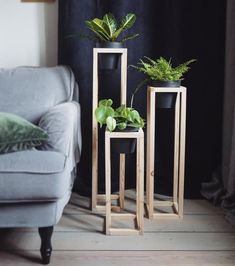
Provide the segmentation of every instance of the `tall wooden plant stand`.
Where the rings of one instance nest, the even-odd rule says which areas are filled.
[[[149,86],[147,92],[147,158],[146,195],[146,201],[148,218],[158,217],[183,218],[184,183],[185,154],[185,141],[186,119],[186,88],[182,86],[178,88],[171,88],[153,87]],[[166,200],[163,199],[159,200],[154,200],[154,178],[157,170],[154,169],[155,145],[155,101],[157,101],[156,93],[176,93],[175,118],[174,147],[173,189],[173,197]],[[171,212],[161,211],[155,211],[155,209],[170,208]]]
[[[103,53],[116,53],[121,55],[121,69],[120,92],[120,104],[126,104],[127,84],[127,49],[125,48],[116,49],[110,48],[94,48],[93,51],[93,104],[92,111],[93,109],[92,136],[92,191],[91,206],[92,210],[96,209],[105,211],[105,206],[97,203],[105,200],[105,194],[98,194],[98,126],[97,122],[95,118],[95,110],[98,105],[98,92],[99,88],[98,79],[98,55]],[[125,155],[120,153],[120,168],[125,169]],[[124,187],[120,187],[120,191],[119,196],[121,199],[124,198]],[[117,199],[117,195],[111,195],[112,199]]]
[[[143,234],[144,220],[144,181],[144,134],[142,128],[137,132],[112,132],[106,131],[105,134],[105,184],[106,218],[106,235],[130,235]],[[136,161],[136,213],[122,213],[112,212],[112,205],[111,184],[111,140],[116,138],[132,138],[137,140]],[[112,228],[112,219],[125,219],[132,218],[135,225],[135,229],[127,228]],[[125,168],[121,168],[124,166],[120,166],[120,187],[125,187]],[[124,197],[122,197],[120,209],[124,208]],[[121,153],[120,159],[125,155]]]

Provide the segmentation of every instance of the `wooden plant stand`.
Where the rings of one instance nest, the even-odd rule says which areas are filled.
[[[143,222],[144,216],[144,134],[142,128],[137,132],[110,132],[106,130],[105,135],[105,184],[106,218],[105,229],[107,235],[130,235],[143,234],[144,220]],[[116,138],[134,138],[137,140],[136,161],[136,214],[128,213],[112,213],[112,200],[113,198],[111,194],[111,139]],[[121,228],[112,228],[112,218],[117,219],[121,219],[132,218],[135,223],[135,229]],[[124,191],[125,187],[125,159],[121,165],[120,163],[120,191]],[[124,206],[124,193],[120,199],[120,211]],[[125,154],[121,154],[120,159],[125,158]]]
[[[98,194],[98,126],[97,122],[95,118],[95,110],[98,105],[98,91],[99,87],[98,80],[98,54],[105,53],[114,53],[121,54],[121,69],[120,104],[126,104],[127,84],[127,49],[125,48],[116,49],[110,48],[94,48],[93,51],[93,105],[92,109],[93,111],[92,134],[92,190],[91,207],[92,211],[96,210],[105,211],[105,206],[98,204],[98,200],[99,201],[105,200],[105,194]],[[121,169],[125,169],[125,155],[121,153],[120,158],[120,165]],[[124,197],[124,188],[120,186],[120,191],[119,196],[122,200]],[[118,195],[111,195],[112,199],[117,199]]]
[[[148,218],[158,217],[179,218],[183,218],[184,183],[185,154],[185,141],[186,119],[186,88],[182,86],[178,88],[171,88],[153,87],[149,86],[147,92],[147,157],[146,194],[146,202],[147,212]],[[175,109],[175,121],[174,144],[174,155],[173,190],[173,197],[168,200],[154,200],[154,177],[156,172],[154,168],[155,146],[155,100],[157,100],[156,93],[168,93],[172,92],[177,94]],[[160,211],[155,211],[153,207],[160,208],[170,208],[171,212]]]

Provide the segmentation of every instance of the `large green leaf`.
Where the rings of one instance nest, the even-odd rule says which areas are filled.
[[[89,21],[85,21],[86,24],[88,28],[96,34],[98,39],[103,40],[101,41],[106,41],[106,37],[105,37],[94,29],[91,22]]]
[[[121,26],[122,29],[125,30],[132,27],[136,20],[136,15],[132,13],[128,13],[130,14],[127,14],[125,18],[122,19]]]
[[[110,14],[105,14],[103,18],[103,21],[106,27],[110,37],[111,39],[113,35],[117,28],[117,23],[115,18],[114,18],[113,14],[109,13]]]
[[[104,25],[104,24],[103,20],[96,18],[90,21],[85,21],[86,24],[88,28],[92,30],[101,40],[105,41],[109,41],[110,37],[108,32]]]
[[[106,123],[106,121],[107,117],[112,116],[114,116],[115,111],[114,111],[112,107],[106,106],[99,106],[95,111],[95,115],[96,119],[100,125],[101,126]]]
[[[126,15],[127,16],[123,18],[119,26],[119,30],[118,28],[115,33],[114,32],[113,37],[114,39],[118,38],[118,37],[123,31],[132,27],[136,20],[136,15],[132,13],[130,13]]]

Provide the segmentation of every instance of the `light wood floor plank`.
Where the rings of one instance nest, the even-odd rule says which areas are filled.
[[[235,251],[235,234],[229,233],[173,233],[169,232],[161,233],[146,233],[142,236],[124,236],[118,237],[99,234],[80,232],[55,232],[53,238],[54,250],[173,250],[215,250],[220,251],[226,250]],[[1,234],[0,239],[0,250],[17,250],[21,249],[26,250],[37,250],[39,247],[39,238],[37,232],[23,232],[7,231]]]
[[[185,265],[196,266],[200,265],[205,266],[205,265],[216,266],[234,266],[235,256],[235,252],[217,252],[213,251],[209,252],[205,251],[200,252],[190,251],[148,251],[137,252],[135,251],[130,252],[130,251],[121,252],[117,251],[92,251],[94,252],[86,251],[54,251],[51,266],[103,266],[119,265],[124,266],[166,266],[178,266]],[[29,251],[27,252],[13,252],[9,253],[5,252],[0,252],[0,266],[22,266],[37,265],[39,262],[39,252],[33,252]]]
[[[63,217],[55,229],[53,237],[53,257],[51,265],[62,266],[73,266],[77,265],[86,266],[109,266],[113,265],[132,266],[141,266],[145,265],[150,266],[156,265],[164,266],[168,265],[173,266],[187,265],[194,266],[202,265],[203,266],[230,266],[235,265],[235,228],[225,222],[222,209],[214,206],[205,200],[185,200],[185,214],[183,220],[177,220],[158,219],[151,220],[145,219],[145,232],[143,236],[107,236],[103,234],[103,227],[104,219],[103,215],[97,212],[92,214],[89,208],[90,203],[88,198],[73,194],[70,202],[65,209]],[[0,262],[0,266],[15,266],[37,265],[40,261],[39,251],[40,245],[40,240],[36,229],[0,229]],[[126,191],[127,201],[125,205],[129,210],[134,210],[134,206],[133,201],[136,194],[132,191]],[[127,221],[123,220],[113,225],[130,226]],[[169,197],[162,196],[166,199]]]
[[[228,224],[225,220],[223,216],[215,214],[216,215],[185,215],[182,220],[178,219],[157,219],[152,220],[146,219],[144,220],[145,232],[210,232],[235,232],[235,227]],[[55,231],[62,232],[90,232],[99,233],[103,232],[104,222],[104,216],[96,214],[88,215],[83,215],[77,214],[75,215],[64,215],[57,226],[55,227]],[[122,219],[121,221],[113,220],[113,226],[126,227],[133,225],[127,220]],[[24,228],[22,229],[15,229],[18,231],[35,231],[38,229]]]
[[[218,214],[223,214],[223,210],[221,208],[213,206],[211,203],[205,200],[188,200],[186,199],[184,203],[184,213],[187,214],[204,214],[204,215],[217,213]],[[65,214],[89,214],[90,212],[90,205],[89,198],[81,196],[73,192],[70,202],[66,207],[64,211]],[[134,210],[134,201],[135,195],[134,191],[130,190],[126,190],[126,200],[125,205],[127,209]],[[98,211],[94,211],[94,213],[99,213]]]

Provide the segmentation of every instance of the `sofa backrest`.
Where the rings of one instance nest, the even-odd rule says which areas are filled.
[[[64,66],[60,66],[49,68],[31,67],[19,67],[12,69],[0,69],[0,112],[7,112],[16,114],[36,124],[39,121],[40,117],[52,107],[60,103],[73,100],[74,96],[78,94],[78,88],[71,70]]]

